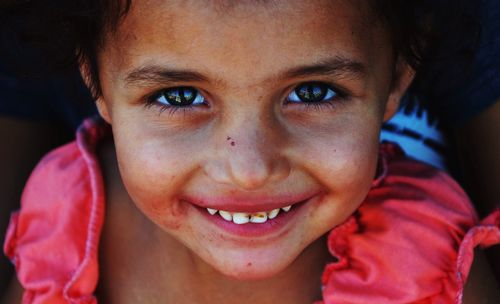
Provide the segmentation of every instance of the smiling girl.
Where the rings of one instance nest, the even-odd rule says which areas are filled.
[[[19,283],[24,290],[23,303],[156,303],[310,303],[321,300],[327,303],[460,303],[476,244],[489,245],[500,242],[497,213],[480,224],[465,194],[449,176],[408,158],[393,144],[379,144],[380,124],[394,114],[418,67],[418,58],[425,55],[418,38],[402,40],[393,20],[403,20],[405,9],[418,9],[418,1],[399,4],[394,1],[183,1],[133,0],[129,3],[106,1],[55,5],[36,1],[12,5],[11,11],[58,9],[60,37],[53,39],[77,59],[83,76],[95,96],[101,118],[89,118],[78,131],[76,141],[49,154],[36,169],[25,188],[21,210],[12,217],[4,250],[16,265]],[[468,294],[475,299],[494,299],[492,293],[472,287]],[[473,280],[486,285],[487,268],[478,257],[477,268],[482,274]]]

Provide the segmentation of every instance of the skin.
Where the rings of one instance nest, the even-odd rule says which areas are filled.
[[[272,299],[283,292],[293,299],[312,301],[318,297],[317,282],[308,278],[319,276],[326,257],[315,259],[325,251],[320,238],[328,231],[345,220],[362,202],[368,191],[375,173],[380,125],[394,113],[401,96],[412,79],[412,71],[395,60],[386,31],[373,17],[365,4],[348,1],[280,1],[250,5],[243,3],[223,8],[208,3],[176,1],[136,1],[116,31],[107,35],[106,42],[98,57],[103,95],[97,104],[102,117],[112,125],[118,166],[124,186],[138,210],[131,212],[124,235],[146,240],[150,260],[140,261],[141,269],[165,269],[148,287],[153,294],[166,284],[175,284],[167,277],[173,272],[172,261],[185,261],[176,266],[181,281],[213,284],[206,291],[201,288],[191,294],[203,298],[235,280],[265,282],[256,293],[251,284],[238,285],[242,295],[250,291],[262,298]],[[251,238],[230,235],[205,219],[193,205],[193,198],[201,198],[211,204],[223,198],[257,200],[287,195],[298,196],[305,193],[315,199],[302,207],[302,214],[278,233]],[[286,98],[297,85],[312,81],[329,83],[342,88],[348,96],[333,99],[331,107],[310,107],[286,102]],[[164,111],[156,104],[145,108],[145,99],[163,89],[181,86],[196,87],[205,97],[208,105]],[[290,73],[300,67],[313,66],[338,58],[357,63],[358,70],[337,69],[328,73]],[[157,70],[193,71],[203,75],[203,79],[177,81],[145,73]],[[314,276],[304,276],[303,269],[318,271]],[[315,286],[314,292],[303,292],[303,286]],[[111,268],[108,273],[111,283],[113,275]],[[310,267],[310,261],[315,261],[317,267]],[[142,213],[141,219],[131,218]]]
[[[244,279],[255,279],[273,276],[282,271],[309,245],[334,226],[340,223],[358,207],[369,189],[376,169],[379,127],[384,117],[389,117],[410,79],[410,70],[405,70],[404,81],[393,86],[394,59],[384,30],[371,30],[366,23],[370,16],[344,1],[337,1],[330,8],[331,1],[314,1],[305,8],[301,1],[279,1],[273,4],[238,5],[223,14],[213,6],[194,2],[182,6],[176,2],[137,1],[116,32],[109,35],[99,58],[103,97],[97,102],[101,114],[113,127],[118,164],[125,187],[132,199],[145,216],[200,257],[202,261],[226,275]],[[186,198],[200,197],[212,203],[221,197],[240,198],[256,198],[285,195],[298,195],[311,192],[317,199],[316,203],[308,205],[303,216],[278,238],[270,236],[250,240],[230,237],[203,219]],[[331,108],[308,109],[302,104],[284,104],[284,99],[296,85],[310,81],[332,82],[350,92],[350,98],[335,100]],[[180,109],[173,114],[156,106],[144,107],[144,97],[164,88],[193,85],[207,97],[209,105],[186,110]],[[333,75],[301,75],[289,78],[286,73],[300,66],[310,66],[341,56],[364,65],[363,75],[344,72]],[[175,82],[161,79],[127,82],[126,78],[133,70],[153,64],[165,69],[197,71],[208,80]],[[233,138],[235,146],[228,144],[227,137]],[[335,23],[345,25],[332,28]]]
[[[323,235],[343,221],[360,205],[367,193],[375,173],[380,125],[394,114],[400,98],[412,79],[412,71],[394,58],[387,33],[361,1],[276,1],[249,5],[245,2],[223,7],[210,2],[192,1],[157,1],[137,0],[115,32],[108,34],[99,56],[100,77],[103,93],[97,104],[102,117],[112,125],[114,141],[104,144],[100,152],[107,192],[107,213],[100,248],[100,278],[97,292],[99,299],[106,303],[297,303],[309,303],[320,298],[319,279],[324,266],[329,260]],[[193,205],[193,198],[202,198],[210,203],[226,197],[239,201],[243,198],[258,199],[308,193],[315,199],[301,207],[301,214],[277,234],[251,238],[232,236],[206,220]],[[328,83],[343,89],[347,94],[332,100],[332,106],[318,107],[287,103],[287,98],[297,85],[311,81]],[[164,109],[157,103],[145,107],[147,98],[164,89],[180,86],[196,87],[206,98],[207,104],[188,109]],[[332,73],[288,73],[299,67],[316,65],[338,57],[360,64],[362,73],[343,70]],[[145,74],[159,68],[170,71],[188,70],[202,74],[204,79],[173,80]]]

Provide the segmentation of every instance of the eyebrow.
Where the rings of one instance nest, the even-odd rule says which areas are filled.
[[[333,57],[310,65],[306,65],[293,68],[283,73],[279,73],[277,79],[297,78],[311,76],[322,76],[345,77],[355,79],[366,77],[366,67],[360,62],[342,57]],[[155,65],[150,65],[137,68],[132,70],[125,78],[125,83],[129,85],[143,86],[152,85],[160,83],[173,82],[210,82],[209,78],[198,72],[189,70],[178,70],[166,67]],[[215,82],[224,83],[220,80],[216,80]]]
[[[209,82],[208,78],[200,73],[194,71],[184,70],[177,70],[166,68],[160,66],[152,65],[137,68],[128,73],[125,78],[125,82],[130,85],[136,85],[140,86],[167,82]]]
[[[325,75],[337,77],[346,77],[356,79],[365,77],[367,72],[365,65],[358,61],[343,57],[335,57],[324,60],[312,65],[301,66],[288,71],[281,77],[286,78],[295,78],[309,76],[320,76]]]

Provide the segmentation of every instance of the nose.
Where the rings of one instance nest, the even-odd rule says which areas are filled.
[[[247,117],[221,125],[219,134],[225,134],[214,140],[215,144],[214,158],[205,165],[205,172],[216,182],[227,184],[245,190],[256,190],[270,184],[278,183],[289,176],[291,168],[290,163],[286,155],[286,137],[285,130],[279,126],[279,123],[271,118],[265,118],[260,115],[247,115]]]

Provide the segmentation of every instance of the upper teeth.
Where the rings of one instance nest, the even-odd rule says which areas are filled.
[[[214,215],[218,212],[223,219],[227,221],[231,221],[236,224],[245,224],[250,222],[253,223],[265,223],[269,219],[274,219],[278,214],[282,210],[286,212],[290,211],[292,206],[291,205],[275,209],[268,211],[264,211],[252,213],[238,212],[231,212],[222,210],[218,210],[210,208],[206,208],[208,212],[212,215]]]

